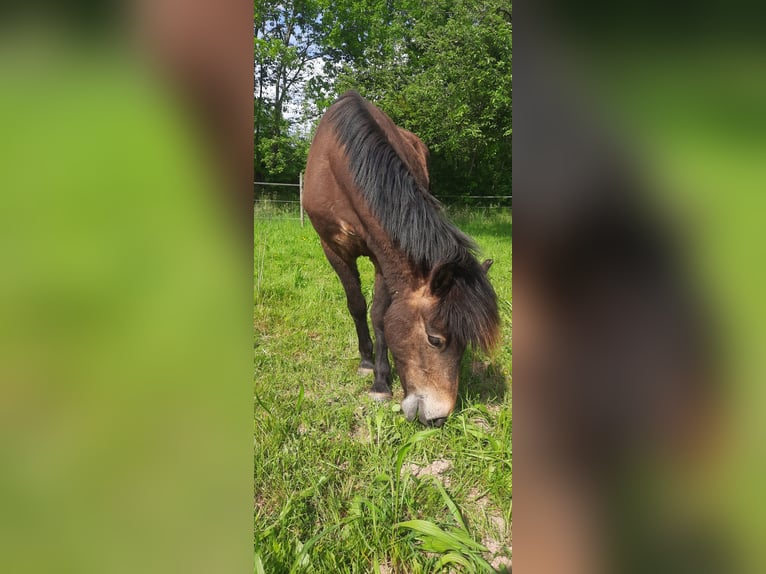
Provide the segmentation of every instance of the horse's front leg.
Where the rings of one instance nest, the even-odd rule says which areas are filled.
[[[369,392],[371,397],[376,400],[387,400],[392,398],[391,383],[391,372],[384,330],[384,317],[391,301],[390,294],[382,275],[376,270],[373,301],[371,315],[375,338],[375,377],[373,385]]]
[[[347,299],[347,306],[355,324],[359,345],[359,352],[361,361],[358,372],[365,375],[370,374],[373,370],[373,349],[367,321],[367,305],[361,289],[360,277],[355,259],[348,262],[343,259],[322,240],[322,246],[328,260],[338,275],[344,289]]]

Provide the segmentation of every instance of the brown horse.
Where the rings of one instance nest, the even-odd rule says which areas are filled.
[[[378,400],[391,399],[391,371],[387,353],[390,346],[405,395],[401,408],[409,421],[418,416],[422,423],[441,426],[455,406],[461,357],[469,343],[488,351],[499,341],[499,320],[496,295],[486,276],[491,260],[480,264],[475,257],[476,245],[444,217],[439,203],[428,191],[427,148],[417,136],[396,126],[386,115],[355,92],[347,92],[332,105],[321,120],[308,156],[303,202],[328,259],[341,280],[356,327],[361,358],[360,373],[374,372],[374,382],[369,395]],[[375,338],[375,363],[367,318],[367,309],[355,260],[360,256],[370,257],[376,271],[371,315]]]

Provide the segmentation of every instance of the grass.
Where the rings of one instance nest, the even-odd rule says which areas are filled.
[[[429,429],[403,419],[398,404],[402,397],[398,379],[394,381],[395,401],[385,404],[372,403],[366,393],[372,378],[357,376],[358,356],[355,333],[339,281],[325,259],[317,237],[308,220],[303,229],[285,205],[256,206],[254,258],[255,391],[254,434],[254,522],[255,572],[374,572],[383,574],[455,571],[468,572],[510,571],[512,500],[511,440],[511,214],[509,210],[461,210],[452,219],[479,242],[484,256],[496,260],[489,274],[498,293],[503,321],[504,343],[492,359],[469,350],[463,360],[458,406],[442,429]],[[373,268],[365,258],[359,261],[365,295],[371,301]]]

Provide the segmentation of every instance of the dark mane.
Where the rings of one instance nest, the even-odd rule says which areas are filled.
[[[497,304],[497,297],[484,269],[472,255],[466,252],[463,257],[443,265],[451,269],[451,287],[441,295],[432,320],[437,324],[447,326],[451,334],[459,344],[479,347],[486,351],[493,349],[500,341],[500,322]]]
[[[404,160],[398,155],[385,132],[372,115],[365,100],[356,92],[351,91],[344,94],[332,107],[328,114],[340,143],[345,147],[345,153],[353,180],[372,212],[388,235],[425,277],[436,268],[448,266],[451,270],[452,287],[441,296],[434,319],[449,329],[452,335],[459,343],[470,344],[489,350],[495,346],[499,338],[499,317],[495,292],[475,256],[477,248],[473,241],[446,219],[440,203],[418,183]]]
[[[476,252],[475,243],[447,220],[437,199],[419,185],[403,159],[398,155],[384,131],[369,112],[367,103],[357,92],[346,92],[334,105],[330,115],[336,134],[343,145],[353,179],[374,215],[397,246],[407,254],[411,261],[423,270],[431,270],[437,263],[460,257],[465,251]]]

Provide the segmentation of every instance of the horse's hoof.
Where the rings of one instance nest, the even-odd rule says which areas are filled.
[[[372,367],[360,366],[357,371],[357,374],[361,376],[365,376],[370,375],[374,373],[374,371]]]
[[[371,399],[377,402],[384,402],[392,399],[393,397],[392,392],[381,392],[372,390],[368,393]]]

